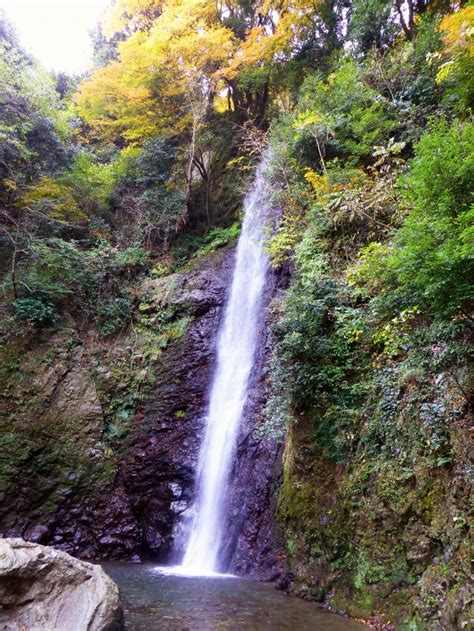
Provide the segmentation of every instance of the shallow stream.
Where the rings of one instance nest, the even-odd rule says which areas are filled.
[[[366,626],[328,612],[319,605],[287,596],[270,585],[239,578],[203,577],[191,577],[160,574],[154,565],[144,564],[106,563],[103,567],[119,586],[125,611],[125,629],[133,631],[252,631],[268,630],[275,631],[362,631]]]

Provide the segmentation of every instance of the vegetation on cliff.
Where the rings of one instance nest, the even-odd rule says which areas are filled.
[[[472,400],[469,368],[472,334],[474,128],[473,123],[473,4],[443,0],[296,0],[290,1],[116,0],[94,36],[96,68],[80,79],[50,75],[23,51],[6,19],[0,23],[0,238],[2,367],[2,452],[0,492],[11,498],[15,478],[27,467],[41,464],[44,482],[72,469],[89,472],[98,489],[114,475],[123,440],[154,382],[153,370],[167,347],[179,341],[199,309],[176,299],[175,273],[185,274],[204,257],[236,238],[241,197],[263,147],[269,145],[279,215],[266,244],[274,269],[292,272],[290,287],[272,302],[272,366],[263,433],[286,438],[284,473],[279,493],[278,517],[286,538],[288,564],[298,592],[359,616],[385,617],[402,629],[467,628],[473,597],[468,588],[468,413]],[[89,396],[90,407],[76,417],[67,406],[55,411],[56,424],[44,409],[58,376],[48,374],[23,389],[24,380],[47,365],[60,365],[73,396]],[[68,478],[66,486],[44,483],[17,510],[25,510],[33,496],[36,516],[54,512],[75,481]],[[95,463],[91,433],[101,438],[101,464]],[[74,372],[74,361],[91,368],[89,376]]]
[[[471,462],[466,443],[472,399],[469,364],[472,358],[473,138],[470,103],[467,46],[457,30],[458,54],[455,61],[448,43],[472,7],[440,21],[427,15],[417,20],[417,35],[407,41],[397,38],[386,52],[372,49],[357,57],[334,56],[326,74],[308,74],[300,88],[295,106],[273,126],[270,142],[273,146],[274,176],[281,191],[282,219],[268,246],[275,266],[289,265],[295,270],[288,294],[275,302],[273,377],[265,424],[270,434],[287,433],[285,471],[279,506],[280,521],[287,534],[288,556],[296,577],[296,592],[329,601],[332,606],[362,617],[384,611],[386,619],[401,628],[465,628],[472,614],[468,544],[469,499]]]

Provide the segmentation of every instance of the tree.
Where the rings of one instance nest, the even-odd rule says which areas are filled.
[[[443,51],[436,56],[443,62],[440,67],[436,78],[438,83],[444,83],[448,84],[460,100],[460,109],[464,111],[472,110],[474,106],[474,77],[472,71],[474,56],[474,6],[468,6],[458,12],[445,16],[439,26],[442,36],[444,47]]]
[[[79,113],[99,137],[108,138],[118,143],[141,142],[159,132],[171,135],[187,130],[192,132],[204,112],[210,107],[217,88],[216,72],[227,59],[232,48],[232,34],[229,29],[219,24],[214,3],[207,0],[180,0],[163,4],[160,15],[142,29],[137,28],[119,47],[119,59],[96,71],[90,80],[82,84],[78,98]]]
[[[271,90],[277,90],[278,78],[286,65],[293,63],[321,63],[322,57],[329,56],[341,43],[341,27],[343,20],[344,1],[332,0],[314,0],[280,1],[265,0],[255,3],[238,2],[225,4],[228,14],[227,21],[239,36],[240,41],[231,59],[229,66],[222,71],[222,75],[227,81],[234,109],[240,110],[255,118],[262,118],[265,112]]]
[[[396,36],[401,30],[407,40],[412,41],[416,34],[420,16],[426,13],[437,14],[447,12],[451,9],[451,2],[447,0],[352,0],[349,4],[349,37],[358,50],[366,53],[373,47],[382,50],[387,50],[393,43]]]
[[[65,116],[53,81],[46,71],[30,60],[10,37],[0,39],[0,203],[8,204],[22,186],[32,181],[38,174],[53,170],[66,163],[66,153],[64,143],[67,133]],[[4,25],[3,31],[9,31]]]

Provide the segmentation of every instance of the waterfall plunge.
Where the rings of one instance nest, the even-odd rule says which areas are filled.
[[[253,187],[244,200],[245,215],[237,249],[230,296],[225,311],[218,338],[216,368],[210,390],[208,413],[205,434],[200,453],[197,475],[198,498],[193,508],[194,514],[181,570],[191,574],[204,574],[219,571],[219,551],[222,541],[225,512],[225,500],[240,421],[247,398],[248,382],[252,370],[257,340],[261,299],[264,287],[268,262],[262,246],[266,225],[269,219],[270,198],[268,181],[265,177],[265,162],[258,169]]]

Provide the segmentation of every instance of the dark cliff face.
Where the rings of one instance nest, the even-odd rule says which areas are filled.
[[[145,313],[148,327],[165,331],[150,340],[136,329],[106,344],[87,331],[82,333],[70,326],[48,338],[28,341],[23,347],[18,369],[4,375],[10,402],[2,404],[5,418],[0,429],[19,447],[2,455],[0,532],[50,544],[83,558],[108,559],[150,558],[164,563],[178,561],[181,516],[193,500],[195,469],[202,435],[209,383],[213,373],[216,336],[232,271],[233,251],[228,249],[201,261],[183,273],[144,282],[138,291],[139,310]],[[252,430],[259,421],[265,398],[265,366],[267,361],[266,328],[263,322],[248,404],[239,438],[227,519],[226,564],[236,573],[271,578],[281,574],[281,546],[274,526],[275,486],[280,474],[281,447],[255,438]],[[270,276],[264,303],[268,302],[275,289],[275,279]],[[160,324],[161,313],[168,313],[166,327]],[[29,388],[20,395],[20,385],[26,381]],[[122,426],[114,418],[126,418]],[[148,381],[141,375],[148,369]],[[133,341],[134,332],[142,341]]]

